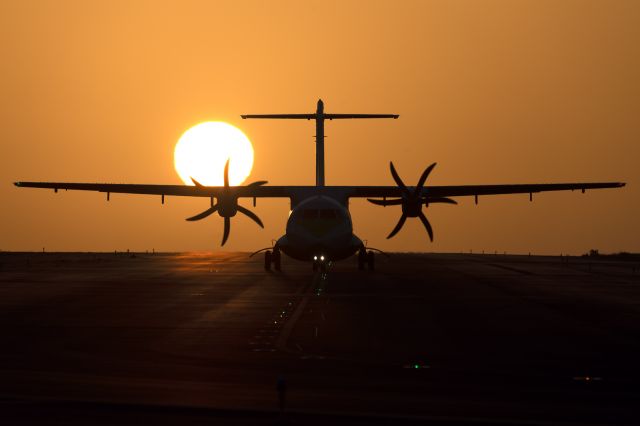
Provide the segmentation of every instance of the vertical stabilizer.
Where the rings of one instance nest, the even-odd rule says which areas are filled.
[[[271,114],[249,115],[240,115],[244,119],[303,119],[310,120],[314,119],[316,123],[316,186],[321,187],[325,186],[324,136],[324,121],[327,119],[331,120],[336,119],[354,119],[377,118],[390,118],[397,119],[400,115],[392,114],[324,114],[324,102],[320,98],[317,103],[317,108],[315,114]]]
[[[316,186],[321,187],[325,186],[325,172],[324,149],[324,103],[320,98],[317,103],[316,118],[315,116],[316,122]]]

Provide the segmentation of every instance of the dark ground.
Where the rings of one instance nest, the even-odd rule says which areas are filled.
[[[387,260],[380,256],[376,272],[358,272],[353,261],[337,263],[326,275],[312,274],[310,265],[284,260],[282,273],[265,273],[261,257],[248,259],[246,254],[96,254],[0,253],[0,424],[234,424],[334,425],[339,424],[640,424],[640,266],[634,262],[569,258],[566,264],[558,257],[440,254],[398,254]],[[287,381],[286,414],[278,415],[276,382],[279,375]]]

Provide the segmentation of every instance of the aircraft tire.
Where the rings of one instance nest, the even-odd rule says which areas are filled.
[[[358,270],[364,270],[365,268],[366,258],[366,254],[364,250],[362,249],[361,248],[358,252]]]
[[[367,254],[367,265],[369,270],[371,271],[375,270],[375,253],[371,251],[370,250]]]
[[[275,251],[274,249],[272,256],[272,260],[274,267],[275,271],[281,271],[281,254],[280,250],[276,249]]]
[[[268,250],[265,252],[264,263],[264,267],[266,271],[270,271],[271,270],[272,256],[272,252]]]

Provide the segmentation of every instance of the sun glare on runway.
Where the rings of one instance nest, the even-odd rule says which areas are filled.
[[[244,133],[237,128],[225,122],[203,122],[191,128],[184,133],[176,144],[174,152],[174,163],[176,171],[185,184],[193,185],[192,178],[204,185],[211,186],[222,186],[225,162],[230,159],[229,175],[230,185],[239,185],[247,178],[251,171],[253,163],[253,148],[251,143]]]

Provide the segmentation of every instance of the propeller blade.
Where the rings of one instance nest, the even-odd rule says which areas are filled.
[[[204,187],[204,185],[203,185],[197,181],[192,177],[190,177],[190,178],[196,187]]]
[[[457,201],[454,200],[449,198],[443,197],[435,197],[433,198],[426,198],[425,200],[425,204],[440,203],[452,204],[457,205]]]
[[[188,221],[195,221],[200,220],[207,217],[218,210],[218,206],[216,205],[217,206],[213,206],[201,213],[192,217],[185,219]]]
[[[225,164],[224,171],[224,185],[225,187],[229,187],[229,174],[228,176],[229,168],[230,158],[228,158]]]
[[[401,205],[403,201],[399,198],[400,199],[396,199],[382,200],[366,198],[368,199],[366,200],[373,204],[382,206],[397,205]]]
[[[428,220],[422,211],[421,213],[420,211],[419,217],[421,220],[429,235],[431,241],[433,242],[433,230]]]
[[[223,233],[222,244],[220,245],[224,246],[229,236],[230,230],[230,217],[224,217],[224,228]]]
[[[264,185],[268,183],[268,181],[255,181],[257,182],[253,182],[245,186],[250,187],[256,187]]]
[[[246,208],[242,206],[238,205],[237,207],[238,211],[239,211],[247,216],[257,223],[261,228],[265,228],[262,222],[258,216],[254,213]]]
[[[407,216],[403,213],[395,227],[387,237],[387,239],[390,239],[391,238],[398,233],[398,232],[403,226],[406,220]]]
[[[399,176],[393,164],[393,162],[390,162],[390,169],[392,176],[394,180],[397,184],[403,191],[408,192],[408,189]]]
[[[416,187],[415,188],[414,193],[415,195],[419,195],[422,189],[427,178],[437,163],[436,164],[435,162],[425,169],[420,178]]]

